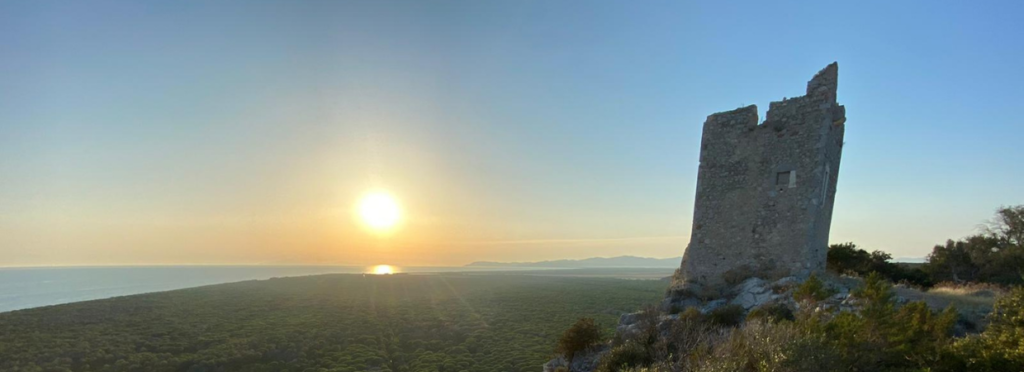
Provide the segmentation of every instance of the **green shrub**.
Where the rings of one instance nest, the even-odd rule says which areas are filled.
[[[672,361],[684,367],[693,364],[709,355],[713,346],[728,336],[730,329],[713,325],[698,311],[692,311],[688,316],[682,317],[673,323],[668,333],[668,337],[661,343],[665,354],[672,356]]]
[[[807,333],[801,330],[798,338],[792,339],[785,349],[787,358],[780,363],[783,371],[836,371],[851,370],[851,365],[845,363],[836,345],[828,340],[823,334],[815,333]]]
[[[694,307],[688,307],[679,314],[678,320],[683,321],[702,322],[704,319],[704,315],[698,308]]]
[[[789,344],[800,337],[797,330],[793,326],[786,324],[755,323],[746,324],[739,328],[732,330],[727,338],[722,342],[718,343],[704,361],[700,364],[699,371],[715,372],[752,371],[771,371],[780,370],[787,357],[787,349]]]
[[[767,322],[774,323],[785,321],[791,321],[795,320],[794,314],[790,308],[784,304],[780,303],[773,303],[764,305],[751,310],[747,316],[747,320],[763,320]]]
[[[989,326],[982,334],[968,337],[957,342],[951,348],[953,355],[958,359],[958,363],[947,369],[952,370],[991,371],[1024,371],[1024,288],[1018,287],[1009,294],[997,300],[994,310],[989,316]]]
[[[626,371],[636,367],[641,367],[648,366],[654,362],[654,353],[650,346],[638,341],[629,340],[620,345],[613,347],[602,359],[597,371],[600,372],[615,372]]]
[[[742,322],[745,309],[739,305],[732,304],[728,305],[722,306],[713,310],[707,314],[707,320],[714,325],[728,327],[733,327],[738,325]]]
[[[832,289],[827,287],[816,275],[811,274],[809,278],[802,283],[793,293],[793,297],[798,301],[814,302],[823,301],[835,293]]]
[[[1008,295],[997,300],[994,309],[989,318],[990,323],[985,333],[988,337],[998,341],[999,348],[1013,354],[1015,359],[1024,361],[1024,287],[1017,287]]]
[[[602,341],[601,329],[595,322],[593,318],[581,318],[567,330],[563,334],[559,340],[555,352],[562,353],[570,363],[575,355],[588,349],[598,344]]]
[[[952,307],[936,315],[922,302],[911,302],[897,309],[895,298],[890,285],[881,275],[871,274],[866,279],[864,285],[852,293],[862,307],[858,313],[840,313],[823,323],[806,322],[810,333],[822,336],[828,346],[836,350],[838,359],[848,365],[856,365],[862,370],[924,369],[939,363],[942,356],[942,351],[952,342],[951,331],[958,315]]]
[[[747,319],[764,319],[768,321],[748,322],[735,328],[725,327],[738,325],[744,310],[738,306],[724,306],[705,315],[693,308],[684,310],[668,332],[668,337],[652,344],[638,342],[621,345],[605,358],[602,371],[638,371],[655,366],[674,365],[672,370],[709,372],[718,371],[951,371],[977,371],[1024,370],[1024,289],[1014,292],[1015,297],[1001,298],[997,313],[992,316],[993,326],[982,335],[954,344],[951,331],[958,315],[952,307],[936,314],[924,302],[912,302],[899,306],[890,284],[880,274],[871,274],[853,294],[860,308],[858,312],[805,312],[791,322],[778,321],[793,318],[792,312],[783,305],[767,305],[753,310]],[[799,289],[807,300],[824,299],[829,293],[818,278],[812,278]]]
[[[658,344],[660,335],[659,326],[661,314],[655,306],[647,306],[640,311],[635,325],[636,329],[625,338],[615,340],[612,350],[602,358],[598,371],[625,371],[633,367],[647,366],[656,359],[655,355],[665,354],[659,352],[663,345]]]
[[[895,296],[890,284],[885,281],[879,273],[871,273],[865,278],[865,282],[861,287],[854,290],[850,295],[859,300],[862,306],[861,313],[867,317],[879,321],[885,320],[886,316],[892,313],[895,306],[894,300]]]
[[[827,255],[827,269],[838,274],[852,274],[864,277],[873,271],[879,273],[891,282],[906,283],[925,288],[930,287],[933,283],[929,274],[920,268],[911,267],[891,262],[892,256],[886,252],[880,251],[867,252],[866,250],[860,249],[852,242],[836,244],[830,244]]]
[[[658,365],[647,366],[641,367],[631,368],[621,371],[624,372],[675,372],[671,365],[665,364],[660,364]]]
[[[851,293],[859,308],[856,312],[819,311],[802,313],[791,322],[776,321],[793,315],[782,305],[770,305],[752,310],[747,319],[764,319],[768,321],[748,322],[734,328],[722,326],[737,325],[743,312],[739,306],[724,306],[706,315],[694,308],[684,310],[668,332],[668,336],[653,343],[623,344],[606,357],[603,371],[631,372],[649,370],[666,370],[694,372],[737,371],[1024,371],[1024,289],[1017,289],[999,300],[988,330],[980,335],[954,342],[951,332],[958,315],[954,308],[935,313],[923,302],[898,303],[891,285],[881,274],[868,275],[861,287]],[[829,294],[825,286],[818,278],[811,278],[799,290],[807,300],[823,299]]]
[[[997,283],[1007,285],[1024,285],[1024,275],[1020,272],[1024,264],[1024,205],[1002,207],[998,209],[994,218],[984,225],[984,233],[966,237],[960,240],[949,240],[943,245],[936,245],[924,266],[924,270],[934,282],[950,281],[958,283],[973,282]]]

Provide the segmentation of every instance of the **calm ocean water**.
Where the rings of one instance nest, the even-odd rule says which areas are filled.
[[[368,268],[344,266],[148,266],[144,267],[64,267],[42,268],[0,268],[0,312],[66,303],[215,284],[276,277],[297,276],[337,273],[364,273]],[[456,267],[410,267],[401,269],[405,272],[437,272],[482,271],[487,269]]]

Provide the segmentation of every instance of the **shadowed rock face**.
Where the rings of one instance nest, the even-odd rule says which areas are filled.
[[[788,276],[804,277],[825,268],[828,238],[844,134],[845,108],[836,102],[838,65],[834,62],[816,74],[808,83],[805,95],[771,103],[764,122],[760,125],[756,105],[710,115],[704,124],[691,241],[685,252],[679,275],[683,288],[707,296],[723,295],[722,291],[755,276],[770,280]]]

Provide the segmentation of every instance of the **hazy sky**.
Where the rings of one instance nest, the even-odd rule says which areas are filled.
[[[971,234],[1001,205],[1024,204],[1024,122],[1023,118],[1024,2],[859,1],[840,6],[821,1],[803,3],[523,1],[297,1],[49,2],[32,0],[0,2],[0,265],[300,263],[450,265],[479,260],[533,260],[629,254],[660,257],[681,256],[689,237],[701,125],[708,114],[755,103],[764,111],[770,101],[802,94],[808,78],[831,61],[840,62],[839,101],[847,107],[847,131],[831,240],[889,251],[897,257],[922,257],[937,243]],[[369,234],[352,216],[360,195],[383,188],[398,198],[405,213],[401,227],[388,236]]]

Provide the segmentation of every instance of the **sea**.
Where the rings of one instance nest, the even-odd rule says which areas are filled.
[[[117,267],[103,266],[99,267],[56,267],[0,268],[0,312],[10,311],[75,302],[225,283],[252,280],[337,273],[350,274],[368,273],[368,267],[346,266],[133,266]],[[410,273],[484,271],[494,271],[498,270],[475,267],[402,267],[399,271]]]

